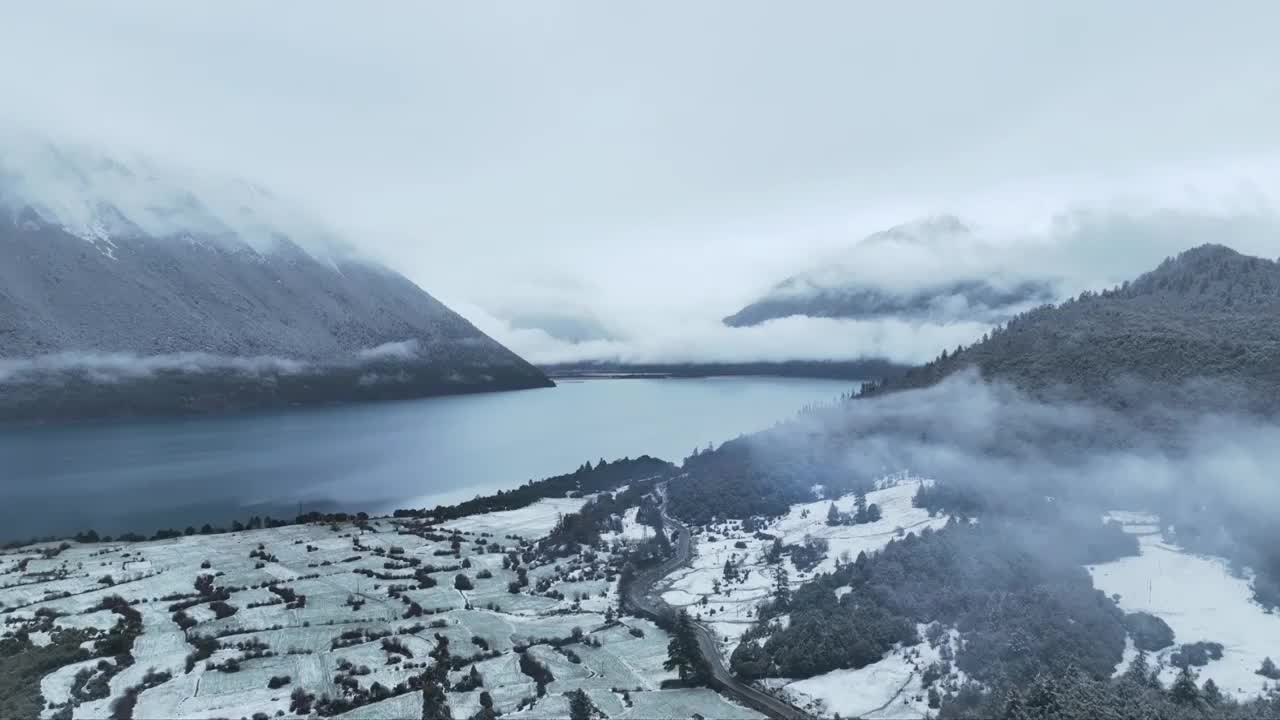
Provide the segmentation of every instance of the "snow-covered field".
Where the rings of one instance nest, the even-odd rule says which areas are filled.
[[[729,657],[753,622],[761,604],[770,598],[776,579],[774,566],[764,557],[773,541],[758,538],[742,529],[741,523],[733,522],[699,530],[692,565],[669,575],[663,599],[673,606],[684,607],[716,631],[724,657]],[[904,474],[881,480],[881,489],[867,493],[867,503],[879,505],[883,516],[879,521],[857,525],[828,526],[825,521],[832,501],[820,501],[794,505],[788,514],[758,529],[781,539],[784,544],[801,544],[809,538],[825,540],[830,546],[825,557],[814,567],[801,571],[786,557],[780,565],[786,569],[790,586],[798,587],[818,574],[834,571],[837,562],[853,561],[860,552],[875,552],[901,534],[946,526],[947,517],[930,518],[927,511],[912,506],[912,498],[924,480]],[[853,512],[855,497],[849,494],[834,501],[837,511]],[[735,568],[738,580],[728,581],[724,574],[726,560]]]
[[[799,681],[780,683],[782,691],[794,704],[822,716],[840,715],[844,717],[858,717],[866,720],[924,718],[937,713],[928,707],[927,691],[922,684],[922,673],[930,664],[940,661],[943,642],[935,648],[925,641],[915,646],[895,649],[878,662],[862,668],[837,670]],[[951,674],[936,682],[956,687],[965,680],[962,673],[954,669]],[[953,630],[945,639],[953,651],[958,647],[959,634]],[[919,631],[923,637],[926,626],[920,626]]]
[[[480,709],[481,692],[488,693],[496,710],[506,716],[540,718],[568,715],[567,691],[582,688],[606,717],[761,717],[707,689],[662,689],[676,674],[663,668],[670,636],[650,622],[629,617],[607,620],[618,608],[615,555],[608,550],[545,561],[525,552],[565,514],[578,510],[586,499],[553,499],[514,511],[470,517],[430,528],[411,520],[375,519],[364,530],[349,523],[299,525],[143,542],[30,546],[0,553],[0,633],[28,629],[33,642],[73,642],[93,649],[93,638],[123,626],[122,614],[102,607],[103,600],[117,595],[141,616],[132,643],[133,664],[99,666],[99,657],[52,670],[40,682],[47,718],[69,709],[73,718],[107,717],[126,693],[137,693],[133,718],[196,718],[315,715],[326,698],[363,703],[354,709],[338,708],[336,716],[356,718],[420,717],[423,695],[413,687],[443,637],[461,666],[449,673],[452,683],[462,682],[474,666],[482,686],[446,695],[455,717],[469,717]],[[518,649],[549,668],[554,678],[541,698],[533,678],[521,670]],[[614,543],[645,537],[631,512]],[[513,594],[512,554],[527,573],[529,583]],[[209,653],[189,661],[201,636],[216,640]],[[296,689],[311,695],[311,707],[301,713],[291,699]],[[457,575],[467,575],[471,588],[455,588]],[[212,585],[200,592],[196,580],[204,575]],[[103,692],[86,689],[100,675]],[[424,570],[435,584],[421,582],[418,572]]]
[[[1250,580],[1233,575],[1223,559],[1190,554],[1163,542],[1154,517],[1111,513],[1110,517],[1124,524],[1126,530],[1139,535],[1140,555],[1089,567],[1096,586],[1107,594],[1119,594],[1119,606],[1126,611],[1145,611],[1163,619],[1175,633],[1174,645],[1152,656],[1152,663],[1164,663],[1161,679],[1172,682],[1178,670],[1168,663],[1168,656],[1182,644],[1200,641],[1217,642],[1224,646],[1223,657],[1197,669],[1201,681],[1212,678],[1223,692],[1241,697],[1258,695],[1269,680],[1255,673],[1265,656],[1280,661],[1280,615],[1268,613],[1252,599]],[[1136,654],[1130,647],[1125,654],[1126,663]]]
[[[529,538],[538,538],[546,535],[553,529],[561,516],[577,512],[590,498],[551,498],[543,499],[523,508],[471,516],[441,524],[441,529],[466,531],[474,533],[487,533],[500,537],[511,535]]]

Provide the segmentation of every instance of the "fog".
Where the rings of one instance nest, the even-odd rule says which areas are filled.
[[[45,382],[66,374],[81,373],[87,378],[96,382],[111,382],[149,377],[157,373],[168,372],[193,373],[227,371],[253,376],[298,373],[306,369],[306,364],[295,360],[268,356],[254,357],[234,357],[195,352],[141,356],[130,353],[95,353],[65,352],[34,357],[13,359],[0,358],[0,383]]]
[[[70,375],[82,375],[91,381],[108,383],[149,377],[159,373],[176,372],[191,374],[230,372],[252,377],[290,375],[317,369],[316,364],[298,359],[266,355],[246,357],[222,355],[204,352],[184,352],[142,356],[134,353],[62,352],[22,358],[0,358],[0,384],[7,384],[58,382]],[[357,351],[349,357],[332,359],[329,365],[355,367],[387,361],[410,361],[424,357],[418,341],[413,339],[387,343]]]
[[[1255,417],[1217,412],[1194,398],[1231,396],[1225,387],[1206,394],[1204,387],[1180,388],[1129,381],[1128,395],[1145,399],[1131,404],[1123,413],[1088,403],[1034,399],[1004,384],[983,382],[974,371],[965,371],[927,389],[896,393],[845,403],[779,427],[773,439],[786,447],[820,431],[844,437],[848,448],[840,459],[856,475],[869,478],[906,468],[928,477],[974,486],[991,495],[1015,496],[1030,491],[1118,509],[1158,510],[1173,505],[1201,505],[1253,517],[1280,504],[1280,487],[1274,482],[1274,468],[1280,465],[1280,426]]]
[[[141,175],[186,187],[214,177],[239,179],[316,221],[290,235],[335,236],[402,272],[500,340],[536,362],[583,359],[726,360],[879,356],[908,363],[981,335],[981,323],[789,321],[729,332],[718,322],[789,276],[826,267],[854,281],[902,290],[935,285],[945,278],[1051,276],[1064,293],[1119,283],[1184,248],[1211,240],[1274,258],[1280,49],[1270,36],[1279,11],[1270,3],[1090,2],[1045,7],[1010,1],[917,8],[820,1],[798,8],[763,2],[653,3],[623,9],[590,3],[340,6],[234,2],[182,7],[151,0],[63,8],[33,2],[9,8],[0,35],[0,91],[6,99],[3,122],[120,157],[156,157],[182,171]],[[972,232],[965,237],[857,245],[867,235],[942,212],[955,214]],[[239,217],[237,233],[289,225],[278,214],[238,211],[265,202],[257,190],[224,206],[196,193],[212,218]],[[600,325],[591,340],[555,338],[521,319],[550,314]],[[110,201],[145,210],[175,188],[124,181]],[[53,194],[51,176],[35,172],[37,194]]]

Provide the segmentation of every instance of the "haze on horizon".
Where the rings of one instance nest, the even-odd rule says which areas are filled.
[[[762,2],[653,3],[629,8],[586,3],[340,6],[235,2],[181,6],[142,0],[104,5],[19,4],[7,9],[0,78],[9,123],[114,151],[142,153],[211,174],[243,177],[288,197],[536,363],[609,356],[646,361],[823,358],[880,355],[911,363],[982,334],[982,324],[788,319],[756,328],[726,329],[719,321],[785,277],[831,260],[869,233],[926,216],[952,212],[973,225],[982,243],[865,257],[859,278],[909,288],[961,271],[1032,272],[1051,265],[1072,291],[1117,283],[1190,246],[1215,241],[1270,258],[1277,255],[1275,200],[1280,158],[1280,50],[1271,37],[1280,9],[1266,3],[1088,2],[1048,7],[1010,1],[918,6],[820,2],[794,7]],[[572,345],[532,328],[549,317],[585,321],[596,339]]]

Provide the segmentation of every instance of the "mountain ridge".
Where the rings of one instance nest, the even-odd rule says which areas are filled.
[[[1092,398],[1117,407],[1148,400],[1125,391],[1152,381],[1187,391],[1186,402],[1235,406],[1270,415],[1280,409],[1280,262],[1244,255],[1224,245],[1206,243],[1166,259],[1156,268],[1113,289],[1097,292],[1088,291],[1057,305],[1045,305],[1016,316],[970,346],[944,352],[934,360],[894,378],[864,386],[860,395],[867,396],[930,385],[966,368],[976,368],[986,380],[1003,380],[1038,396],[1073,388],[1074,399]],[[1234,397],[1212,397],[1229,386]]]
[[[551,386],[545,375],[397,272],[352,252],[338,236],[275,202],[263,191],[236,185],[228,195],[200,195],[168,184],[167,178],[100,159],[34,153],[47,163],[24,176],[22,163],[0,162],[0,305],[0,420],[41,421],[135,415],[214,412]]]
[[[897,251],[920,253],[985,252],[971,228],[958,217],[946,214],[927,217],[868,235],[845,252],[845,258],[791,276],[774,285],[764,295],[721,320],[729,327],[747,327],[791,316],[869,320],[895,318],[941,322],[961,320],[998,322],[1027,307],[1057,298],[1056,284],[1048,279],[1009,274],[965,275],[935,281],[911,288],[901,288],[878,277],[869,261],[878,257],[882,265],[895,259]]]

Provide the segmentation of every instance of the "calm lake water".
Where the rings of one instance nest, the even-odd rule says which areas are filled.
[[[584,461],[647,454],[678,462],[695,448],[770,426],[806,405],[830,400],[855,386],[856,382],[773,378],[564,380],[556,388],[265,414],[9,429],[0,429],[0,538],[13,539],[93,528],[104,534],[226,522],[259,513],[291,518],[303,509],[385,511],[451,502],[572,470]]]

